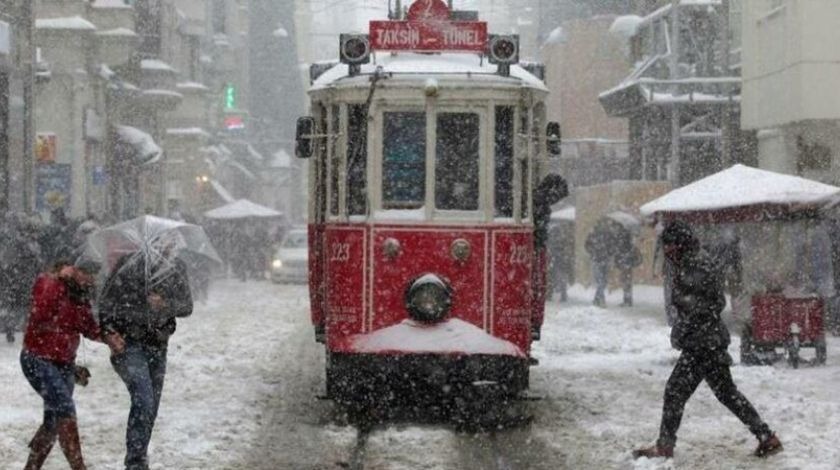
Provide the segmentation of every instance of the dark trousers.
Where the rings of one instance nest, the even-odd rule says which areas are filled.
[[[626,269],[622,268],[620,271],[620,276],[623,292],[623,305],[628,306],[632,306],[633,302],[633,268]]]
[[[760,441],[770,436],[771,432],[752,405],[739,391],[733,381],[730,370],[730,359],[727,353],[714,351],[692,352],[683,351],[666,385],[664,396],[663,413],[658,446],[671,447],[676,443],[676,435],[680,425],[685,404],[702,381],[706,380],[718,400],[740,419]]]
[[[148,469],[147,451],[158,412],[165,376],[167,351],[166,346],[154,346],[133,342],[127,342],[125,350],[122,354],[112,357],[112,365],[127,387],[131,400],[131,406],[128,419],[126,438],[127,450],[125,464],[127,470]]]
[[[43,426],[47,431],[56,432],[59,420],[63,418],[72,418],[77,415],[73,398],[74,388],[74,364],[61,364],[35,356],[23,350],[20,356],[20,363],[25,377],[35,391],[42,397],[44,404]]]

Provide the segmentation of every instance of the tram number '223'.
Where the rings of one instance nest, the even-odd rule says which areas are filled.
[[[510,252],[509,263],[513,265],[519,265],[528,263],[530,258],[530,254],[527,245],[513,245]]]
[[[350,243],[343,243],[337,242],[330,245],[330,261],[335,262],[347,262],[350,258]]]

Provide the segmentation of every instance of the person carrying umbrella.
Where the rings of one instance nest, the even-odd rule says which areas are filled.
[[[103,330],[119,332],[125,339],[125,351],[111,360],[114,369],[126,385],[132,401],[127,424],[125,466],[127,470],[148,469],[147,451],[160,403],[166,369],[168,339],[176,331],[176,318],[190,316],[193,306],[185,263],[176,256],[177,238],[173,232],[164,232],[136,251],[120,257],[107,280],[100,301],[100,317]]]

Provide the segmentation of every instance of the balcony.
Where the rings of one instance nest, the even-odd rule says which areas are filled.
[[[116,28],[111,30],[97,31],[95,34],[98,44],[99,62],[107,64],[111,66],[118,66],[127,63],[139,44],[138,36],[133,30],[125,28]]]

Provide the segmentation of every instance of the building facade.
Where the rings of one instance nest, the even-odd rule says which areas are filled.
[[[30,0],[0,0],[0,213],[6,210],[27,211],[31,208],[33,191],[32,183],[33,125],[32,109],[34,104],[33,85],[35,51],[32,39],[33,18]]]
[[[758,161],[761,168],[802,176],[835,185],[840,184],[840,94],[835,90],[840,78],[840,36],[840,2],[799,0],[742,0],[741,34],[742,40],[743,97],[741,122],[743,127],[758,131]]]
[[[602,93],[599,99],[609,115],[627,118],[629,123],[631,175],[634,179],[667,180],[678,187],[713,173],[734,163],[755,164],[755,133],[742,132],[739,123],[741,95],[740,65],[733,58],[732,40],[740,25],[731,18],[740,11],[737,3],[726,0],[673,0],[659,2],[660,6],[642,16],[630,15],[617,18],[610,29],[618,36],[626,38],[628,49],[635,67],[627,77]]]

